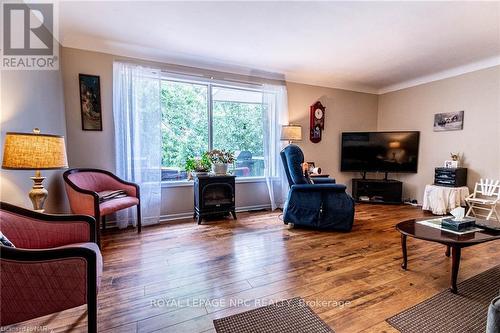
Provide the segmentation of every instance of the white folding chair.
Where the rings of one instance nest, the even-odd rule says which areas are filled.
[[[474,192],[465,199],[465,200],[469,207],[466,216],[480,217],[489,220],[493,218],[500,222],[500,219],[496,210],[496,206],[500,201],[500,180],[480,179],[480,182],[475,184]]]

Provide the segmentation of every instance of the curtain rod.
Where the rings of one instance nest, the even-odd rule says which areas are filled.
[[[120,59],[116,61],[129,63],[141,66],[143,65],[153,69],[155,68],[162,73],[184,76],[188,76],[204,78],[212,80],[216,80],[243,84],[260,85],[267,83],[271,83],[285,85],[285,80],[265,78],[257,76],[247,75],[249,77],[255,78],[255,80],[241,80],[225,77],[225,75],[231,75],[243,77],[246,75],[219,71],[212,71],[208,69],[171,64],[159,64],[141,60],[137,61],[132,61],[128,59],[124,60]],[[167,66],[180,66],[185,67],[189,70],[179,70],[164,68]],[[198,73],[201,71],[205,71],[208,73]]]
[[[215,74],[209,73],[205,74],[186,72],[181,72],[169,70],[162,69],[161,71],[162,73],[171,74],[189,77],[189,76],[196,77],[204,78],[208,80],[221,81],[235,83],[250,85],[262,85],[266,82],[274,82],[284,84],[284,81],[279,80],[269,79],[252,76],[256,80],[241,80],[229,78],[223,76],[219,77]],[[233,74],[239,76],[245,76],[240,74]],[[231,74],[233,73],[224,73],[227,74]]]

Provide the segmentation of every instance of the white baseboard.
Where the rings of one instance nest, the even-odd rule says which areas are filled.
[[[192,218],[193,216],[193,212],[191,211],[189,212],[177,213],[173,214],[169,214],[161,215],[160,218],[160,222],[176,220]],[[267,209],[271,209],[271,205],[252,205],[250,206],[246,206],[236,207],[236,212],[252,211],[259,210]]]

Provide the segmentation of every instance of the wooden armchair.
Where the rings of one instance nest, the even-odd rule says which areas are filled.
[[[21,322],[86,304],[88,316],[88,332],[97,332],[97,294],[102,273],[102,256],[96,243],[96,232],[95,221],[91,216],[73,215],[51,215],[39,213],[2,202],[0,206],[0,230],[16,247],[1,246],[0,257],[0,325],[3,326]]]
[[[134,206],[137,206],[137,222],[138,232],[141,233],[141,221],[140,192],[139,185],[121,179],[112,173],[108,171],[97,169],[79,168],[81,169],[71,169],[64,172],[63,176],[71,210],[75,214],[84,214],[94,216],[98,224],[97,232],[98,244],[100,241],[100,236],[99,225],[102,220],[103,228],[106,228],[106,223],[105,216],[120,210]],[[110,190],[124,190],[127,196],[102,202],[100,202],[98,193]]]

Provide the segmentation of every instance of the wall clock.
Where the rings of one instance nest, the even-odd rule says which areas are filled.
[[[322,131],[324,130],[324,126],[325,112],[326,109],[318,100],[317,102],[310,106],[310,138],[311,142],[316,143],[320,142],[322,137]]]

